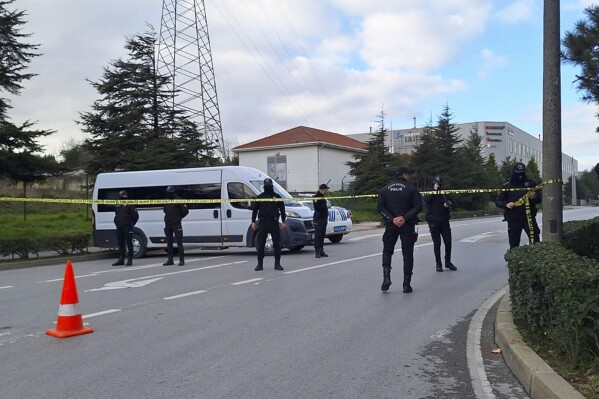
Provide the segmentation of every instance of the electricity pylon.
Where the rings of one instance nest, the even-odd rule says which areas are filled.
[[[172,77],[169,89],[173,92],[172,103],[173,108],[183,109],[188,112],[188,117],[196,123],[208,142],[214,145],[221,158],[227,159],[228,155],[224,144],[220,115],[207,21],[206,10],[204,0],[163,0],[160,34],[157,53],[157,70],[160,75]]]

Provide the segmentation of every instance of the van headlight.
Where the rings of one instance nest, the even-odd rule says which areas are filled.
[[[296,218],[301,218],[301,216],[297,213],[293,211],[287,210],[286,209],[286,213],[285,211],[287,217]]]

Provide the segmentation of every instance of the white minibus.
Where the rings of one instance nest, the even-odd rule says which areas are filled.
[[[166,198],[165,193],[166,186],[174,186],[178,197],[182,199],[197,200],[215,200],[211,202],[188,204],[189,213],[183,220],[183,241],[186,245],[204,248],[255,247],[256,241],[255,233],[250,227],[252,210],[250,201],[236,202],[229,202],[228,199],[252,199],[263,191],[263,181],[269,175],[254,168],[238,166],[212,167],[104,173],[97,175],[92,198],[100,200],[116,200],[120,190],[127,190],[129,200],[158,200]],[[297,252],[313,241],[312,210],[292,199],[291,195],[275,182],[274,186],[275,192],[290,200],[286,201],[287,228],[282,231],[282,247]],[[160,204],[138,204],[139,219],[135,227],[133,239],[135,258],[143,257],[149,249],[166,248],[166,240],[164,232],[164,213]],[[93,204],[93,240],[95,246],[103,248],[118,248],[114,221],[114,205],[102,204]],[[266,253],[273,253],[272,240],[268,236],[266,249]]]

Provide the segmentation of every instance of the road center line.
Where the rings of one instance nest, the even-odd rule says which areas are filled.
[[[195,291],[186,293],[163,298],[165,300],[169,300],[181,298],[194,295],[204,293],[208,291],[204,290],[198,290],[200,291]]]
[[[120,309],[110,309],[108,310],[102,311],[85,315],[82,316],[83,319],[87,319],[102,315],[114,313],[119,312],[122,310]]]
[[[245,284],[254,282],[263,280],[263,278],[256,278],[248,280],[232,283],[230,284],[234,286]]]
[[[376,253],[354,258],[347,259],[328,263],[295,270],[284,272],[284,274],[292,274],[312,270],[334,265],[342,264],[365,259],[382,255],[382,251],[378,253]],[[424,244],[417,245],[413,248],[417,248],[425,246],[433,245],[433,243],[426,243]],[[402,249],[396,249],[396,252],[400,252]]]

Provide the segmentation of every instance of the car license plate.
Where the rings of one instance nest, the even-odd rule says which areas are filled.
[[[346,231],[346,227],[344,226],[335,226],[334,229],[335,232]]]

